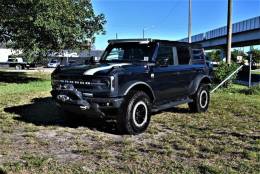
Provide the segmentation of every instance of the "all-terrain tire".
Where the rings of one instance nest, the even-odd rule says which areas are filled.
[[[142,133],[146,130],[149,124],[151,116],[151,100],[150,98],[145,92],[141,91],[136,91],[134,90],[129,92],[129,93],[125,98],[122,108],[119,112],[117,116],[117,126],[120,133],[125,134],[129,134],[133,135]]]
[[[208,109],[209,104],[210,100],[209,85],[205,84],[201,84],[198,89],[196,93],[192,96],[191,97],[193,100],[194,101],[188,104],[191,111],[194,112],[198,112],[198,113],[202,112],[206,112]]]

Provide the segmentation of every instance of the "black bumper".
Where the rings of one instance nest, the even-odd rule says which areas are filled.
[[[123,102],[123,98],[122,97],[118,98],[98,98],[88,97],[90,98],[83,97],[81,92],[74,90],[52,90],[51,93],[53,98],[56,102],[56,104],[64,110],[67,111],[74,113],[88,116],[101,117],[111,117],[110,112],[112,113],[120,108]]]

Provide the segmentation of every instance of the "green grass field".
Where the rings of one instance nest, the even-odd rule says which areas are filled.
[[[97,120],[81,119],[72,123],[68,123],[63,120],[60,112],[55,106],[50,97],[50,78],[48,74],[39,73],[33,74],[15,74],[0,71],[0,173],[130,173],[256,173],[260,173],[260,88],[256,87],[251,90],[241,86],[234,85],[231,89],[218,91],[212,95],[209,112],[199,114],[189,113],[188,107],[185,105],[153,115],[148,131],[137,136],[122,136],[116,134],[114,122]]]
[[[260,76],[260,71],[259,70],[255,71],[256,70],[252,71],[252,74],[259,74]]]

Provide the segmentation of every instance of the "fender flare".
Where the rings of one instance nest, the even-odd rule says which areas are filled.
[[[120,92],[122,96],[126,96],[129,92],[129,91],[135,87],[140,86],[138,85],[142,85],[145,86],[148,91],[149,88],[149,91],[151,94],[153,98],[153,102],[155,100],[155,96],[152,88],[148,83],[141,81],[131,81],[127,83],[121,88],[121,92]]]
[[[191,95],[195,94],[197,90],[198,89],[200,84],[202,83],[200,82],[204,82],[203,81],[208,84],[211,84],[212,80],[211,79],[208,75],[201,75],[197,76],[194,80],[194,82],[191,89]]]

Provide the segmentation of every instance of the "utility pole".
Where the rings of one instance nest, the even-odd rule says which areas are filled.
[[[144,27],[142,31],[143,39],[145,38],[145,31],[149,30],[155,27],[156,26],[152,25],[148,27]]]
[[[232,0],[228,0],[228,7],[227,22],[227,39],[226,43],[227,41],[226,56],[226,60],[228,64],[231,64],[231,49],[232,45],[231,47],[232,41]]]
[[[251,85],[252,81],[251,83],[252,79],[251,81],[252,76],[251,72],[252,73],[251,71],[252,67],[252,51],[250,51],[249,57],[250,55],[249,60],[249,82],[248,85],[250,89],[251,87]]]
[[[116,33],[116,39],[118,39],[118,33]]]
[[[191,0],[189,0],[189,7],[188,22],[188,42],[191,43],[192,42],[191,38],[191,34],[192,30],[191,32],[192,28],[192,4]]]
[[[252,71],[251,73],[252,68],[252,64],[253,50],[254,49],[253,46],[250,46],[249,57],[249,80],[248,87],[251,88],[252,84]]]

